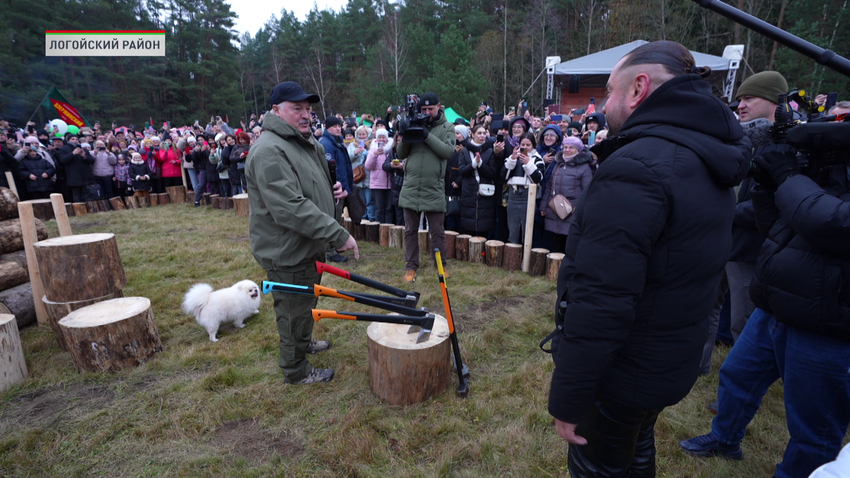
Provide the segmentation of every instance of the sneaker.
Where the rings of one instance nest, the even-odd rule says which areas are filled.
[[[312,340],[309,346],[308,345],[307,353],[316,354],[327,350],[331,347],[329,341],[320,340],[320,341]]]
[[[195,203],[194,201],[194,206],[197,207],[201,206],[200,205],[200,202],[196,201]]]
[[[734,445],[730,445],[722,443],[717,440],[710,434],[699,436],[686,440],[680,441],[680,446],[688,455],[699,457],[707,457],[718,456],[723,458],[741,460],[743,453],[740,444]]]
[[[407,270],[404,279],[408,282],[415,282],[417,275],[417,271],[413,270]]]
[[[329,256],[327,256],[327,260],[337,263],[342,263],[347,262],[348,258],[342,254],[336,253],[336,254]]]
[[[329,382],[334,376],[334,369],[320,369],[314,368],[310,374],[309,374],[303,379],[297,382],[294,382],[294,384],[311,384],[323,382]]]
[[[716,400],[711,403],[707,407],[710,412],[716,415],[718,414],[719,406],[719,400]]]

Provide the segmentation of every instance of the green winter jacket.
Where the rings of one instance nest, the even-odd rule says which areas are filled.
[[[307,139],[293,127],[277,116],[268,114],[263,125],[265,131],[250,149],[245,168],[250,206],[250,240],[253,256],[265,270],[278,270],[304,264],[325,252],[329,245],[339,248],[348,240],[349,234],[334,218],[334,200],[330,182],[330,175],[323,148],[310,134]]]
[[[420,143],[407,143],[400,140],[397,150],[398,158],[405,159],[404,170],[404,181],[399,198],[399,207],[417,211],[440,212],[446,212],[445,189],[445,177],[447,161],[455,151],[455,130],[453,125],[446,120],[445,114],[442,109],[439,115],[428,128],[429,134],[425,141]]]

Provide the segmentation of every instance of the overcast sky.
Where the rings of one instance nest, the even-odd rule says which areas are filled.
[[[267,1],[253,0],[227,0],[231,5],[231,9],[239,16],[234,25],[240,36],[248,31],[253,37],[273,14],[279,18],[282,7],[292,12],[300,21],[304,21],[315,5],[320,10],[332,9],[338,11],[347,3],[342,0],[331,1],[327,0],[271,0]]]

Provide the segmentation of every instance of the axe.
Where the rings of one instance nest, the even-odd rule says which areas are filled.
[[[316,309],[312,309],[313,320],[317,322],[321,319],[325,318],[334,319],[357,320],[419,326],[420,330],[416,343],[421,343],[428,340],[434,324],[435,317],[432,313],[424,316],[412,316],[392,315],[374,314],[354,312],[344,312]]]

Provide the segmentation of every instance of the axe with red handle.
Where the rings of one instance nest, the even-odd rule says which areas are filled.
[[[392,295],[405,301],[404,305],[414,308],[417,306],[420,296],[420,292],[410,291],[406,291],[363,276],[358,275],[318,261],[316,261],[316,267],[319,274],[326,272],[361,284],[381,291]]]

